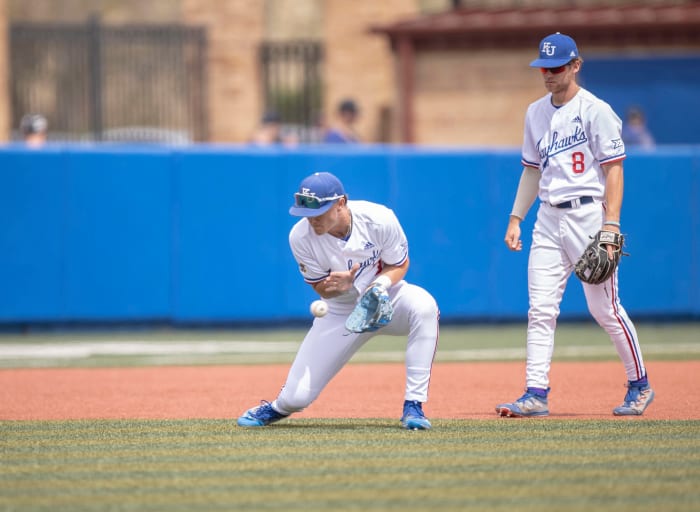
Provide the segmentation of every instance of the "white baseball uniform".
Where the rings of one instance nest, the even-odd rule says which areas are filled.
[[[376,332],[352,333],[345,328],[345,322],[360,296],[381,271],[384,265],[401,265],[408,256],[408,243],[402,228],[393,211],[381,205],[365,201],[347,201],[352,217],[352,228],[348,238],[341,240],[329,234],[316,235],[306,217],[294,224],[289,236],[290,246],[304,280],[310,284],[324,280],[332,272],[349,270],[358,262],[361,267],[355,275],[354,287],[338,297],[325,299],[329,306],[329,314],[315,319],[303,341],[291,367],[285,384],[273,404],[274,409],[285,415],[297,412],[309,406],[337,373],[368,340],[377,335],[407,335],[405,399],[427,402],[432,363],[437,345],[439,330],[439,312],[435,300],[426,290],[403,280],[387,289],[395,312],[391,322]]]
[[[621,121],[608,104],[581,88],[573,99],[561,107],[554,107],[550,93],[530,105],[526,115],[522,160],[523,165],[541,169],[539,194],[540,203],[534,228],[528,266],[528,283],[530,304],[528,317],[526,387],[548,388],[550,366],[554,343],[554,331],[565,286],[576,262],[590,242],[590,238],[600,230],[605,219],[605,175],[601,165],[623,160],[626,156],[621,136]],[[589,312],[609,335],[623,363],[629,381],[636,381],[647,376],[635,328],[619,300],[617,271],[610,280],[599,285],[582,284]],[[568,202],[570,207],[556,207]]]

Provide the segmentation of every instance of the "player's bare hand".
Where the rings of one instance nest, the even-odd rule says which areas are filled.
[[[520,220],[515,217],[511,217],[506,233],[504,241],[508,248],[512,251],[522,251],[522,240],[520,239],[521,233],[520,224]]]
[[[337,272],[331,272],[329,276],[324,281],[324,285],[325,291],[333,293],[341,293],[347,291],[353,286],[354,278],[360,267],[359,263],[355,263],[351,269],[347,271]]]

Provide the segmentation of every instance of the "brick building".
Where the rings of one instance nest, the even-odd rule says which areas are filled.
[[[147,2],[128,0],[101,2],[97,0],[0,0],[0,36],[12,22],[84,22],[90,14],[99,14],[104,25],[119,25],[131,23],[177,23],[204,27],[207,33],[208,127],[209,140],[213,142],[243,142],[249,138],[264,109],[260,80],[259,45],[264,41],[274,40],[309,39],[320,40],[324,47],[323,73],[324,77],[323,110],[331,114],[340,98],[353,96],[362,107],[358,128],[364,140],[376,141],[380,114],[391,109],[395,88],[392,57],[385,39],[369,32],[370,23],[388,23],[418,14],[419,0],[351,1],[333,0],[154,0]],[[7,87],[0,87],[0,141],[9,139],[10,122],[9,101]],[[0,80],[8,84],[7,64],[0,60]],[[0,46],[7,41],[3,36]]]
[[[572,2],[543,1],[353,0],[65,0],[0,0],[0,140],[8,140],[13,129],[7,41],[8,26],[17,22],[84,22],[90,14],[99,14],[104,25],[112,26],[133,23],[174,23],[205,28],[207,37],[206,96],[207,141],[228,143],[246,142],[266,107],[261,82],[259,47],[265,41],[315,40],[322,44],[322,119],[329,120],[339,99],[352,96],[361,107],[358,131],[366,142],[412,142],[424,144],[475,145],[519,145],[526,104],[543,94],[541,78],[526,67],[540,38],[564,25],[576,38],[584,36],[582,54],[614,48],[697,49],[700,44],[691,34],[700,34],[700,16],[696,2],[599,2],[595,0]],[[649,6],[664,7],[668,23],[659,23],[659,12]],[[584,38],[589,33],[603,38]]]

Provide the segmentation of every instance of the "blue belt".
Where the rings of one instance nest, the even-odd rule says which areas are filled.
[[[568,209],[574,207],[578,205],[593,203],[594,201],[593,197],[589,196],[582,196],[580,198],[565,202],[555,205],[550,205],[557,208],[564,209]]]

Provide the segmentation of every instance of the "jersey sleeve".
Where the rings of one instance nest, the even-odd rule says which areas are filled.
[[[381,260],[388,265],[402,265],[408,256],[408,242],[406,236],[400,223],[394,212],[390,209],[386,209],[386,222],[382,223],[383,246]]]
[[[589,123],[588,131],[591,140],[590,144],[594,157],[602,164],[610,163],[624,159],[626,157],[624,144],[621,135],[622,124],[621,120],[608,104],[601,101],[594,104],[591,108],[591,115],[587,116]]]
[[[300,221],[291,231],[289,237],[289,242],[292,253],[302,276],[307,283],[314,283],[319,282],[326,278],[330,273],[330,269],[323,269],[315,257],[312,250],[305,237],[301,236],[302,226],[303,221]]]
[[[534,140],[534,136],[531,124],[533,113],[534,105],[530,105],[526,113],[524,131],[522,150],[521,162],[523,166],[539,169],[540,167],[540,156],[537,150],[537,142],[539,141]]]

